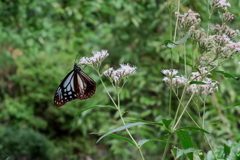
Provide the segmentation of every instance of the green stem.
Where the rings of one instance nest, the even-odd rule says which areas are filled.
[[[195,91],[194,94],[193,92],[190,98],[185,106],[185,107],[179,117],[175,125],[172,129],[172,131],[174,131],[182,117],[186,110],[194,95],[195,95]],[[180,101],[180,103],[181,103],[181,102]]]
[[[215,160],[218,160],[217,156],[214,151],[212,145],[211,145],[209,140],[205,132],[204,135],[208,143],[210,148],[211,148],[212,153],[213,153],[215,158],[217,159]]]
[[[170,141],[171,137],[172,134],[170,132],[170,136],[169,134],[165,147],[164,152],[162,158],[162,160],[165,160],[167,151],[168,151]]]
[[[120,107],[120,96],[119,98],[120,93],[121,92],[117,91],[118,99],[118,104],[115,103],[115,102],[108,91],[104,83],[103,82],[103,81],[99,72],[100,71],[96,69],[97,72],[101,82],[104,87],[104,88],[106,91],[109,97],[117,109],[118,111],[123,124],[126,125],[126,124],[123,118]],[[140,146],[139,147],[137,143],[127,128],[126,130],[127,132],[130,137],[134,143],[140,153],[142,160],[146,160],[145,159],[142,153]]]

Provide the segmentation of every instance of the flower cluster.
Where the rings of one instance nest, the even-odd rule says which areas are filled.
[[[237,43],[234,42],[232,42],[228,44],[225,46],[225,48],[230,49],[232,49],[233,52],[240,52],[240,42],[235,42]]]
[[[237,35],[239,32],[239,30],[235,30],[231,28],[226,25],[221,25],[217,24],[214,28],[214,30],[215,34],[220,35],[225,35],[229,37],[230,39],[234,39]]]
[[[165,76],[166,74],[166,77],[164,77],[163,81],[165,81],[165,83],[172,86],[173,87],[179,88],[180,87],[186,84],[187,81],[185,77],[183,76],[176,76],[178,72],[178,70],[174,69],[170,70],[172,69],[163,69],[162,72]]]
[[[135,73],[137,68],[138,67],[132,66],[131,66],[128,64],[120,64],[121,67],[119,69],[115,70],[112,68],[110,68],[103,72],[103,76],[104,75],[110,78],[110,81],[115,83],[116,84],[122,80],[123,79]]]
[[[234,14],[232,14],[229,12],[225,12],[224,14],[223,12],[222,18],[223,22],[229,22],[233,20],[234,18]]]
[[[169,77],[171,77],[175,76],[178,72],[178,70],[174,69],[163,69],[162,72],[163,74]]]
[[[200,24],[198,23],[202,20],[201,19],[197,17],[201,16],[197,13],[195,13],[191,10],[188,10],[188,12],[184,14],[180,14],[179,12],[175,12],[175,16],[178,17],[179,21],[179,25],[181,28],[188,29],[192,26],[194,26],[198,24]]]
[[[201,94],[205,95],[213,93],[213,92],[218,90],[218,82],[214,81],[206,76],[210,74],[206,69],[208,69],[205,67],[201,67],[203,68],[199,68],[199,72],[192,72],[190,79],[190,81],[189,81],[183,76],[177,76],[175,75],[179,72],[177,70],[169,70],[165,69],[161,72],[167,76],[163,78],[163,81],[165,81],[165,83],[173,87],[174,88],[178,88],[185,85],[190,85],[188,86],[187,87],[187,91],[193,93],[197,94]],[[191,81],[195,81],[202,82],[205,84],[190,84]],[[175,74],[172,74],[173,72],[174,71]]]
[[[226,2],[226,0],[212,0],[212,7],[214,8],[227,10],[228,9],[226,8],[231,6],[229,2]]]
[[[79,64],[84,65],[89,65],[98,64],[102,62],[109,54],[107,50],[103,50],[101,51],[92,51],[93,56],[91,57],[85,57],[81,58]]]
[[[191,85],[187,87],[187,91],[193,93],[197,94],[201,94],[205,95],[213,93],[214,91],[218,91],[218,82],[216,81],[212,81],[212,79],[208,78],[207,75],[211,73],[209,73],[207,72],[205,67],[199,69],[201,73],[197,72],[192,72],[191,81],[196,81],[206,83],[204,84],[191,84]]]

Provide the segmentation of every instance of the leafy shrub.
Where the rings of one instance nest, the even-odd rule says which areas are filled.
[[[16,127],[10,127],[0,126],[0,143],[1,141],[0,148],[0,159],[7,158],[9,158],[9,160],[22,160],[20,159],[29,160],[48,160],[52,159],[51,150],[52,145],[48,139],[43,135],[31,129],[25,128],[27,129],[20,129]]]

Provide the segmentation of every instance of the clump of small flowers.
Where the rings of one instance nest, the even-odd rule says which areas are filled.
[[[163,81],[165,81],[165,83],[173,87],[179,88],[180,87],[186,84],[187,80],[184,76],[176,76],[178,72],[178,70],[174,69],[164,69],[163,68],[162,73],[167,76],[163,78]]]
[[[82,57],[80,60],[79,64],[84,65],[91,65],[91,66],[95,64],[97,65],[101,63],[108,55],[109,57],[109,54],[107,50],[103,50],[101,51],[92,51],[93,56],[91,57]]]
[[[175,75],[179,72],[177,70],[173,69],[174,70],[169,69],[169,70],[166,69],[162,70],[162,73],[166,75],[163,79],[167,85],[171,86],[174,88],[178,88],[185,85],[188,85],[187,90],[189,92],[197,94],[201,94],[206,95],[218,90],[218,82],[216,81],[211,81],[213,80],[209,78],[206,76],[210,74],[206,69],[208,68],[204,67],[201,67],[203,68],[199,68],[199,72],[192,72],[192,76],[190,77],[190,81],[187,80],[184,76],[177,76]],[[205,84],[191,84],[189,86],[189,83],[190,82],[193,81],[203,82]],[[171,74],[174,72],[176,74]]]
[[[120,64],[121,67],[119,69],[115,70],[112,68],[110,68],[103,72],[103,75],[107,76],[110,80],[111,82],[115,84],[115,85],[120,83],[120,81],[135,73],[137,68],[136,66],[131,66],[128,64]]]
[[[229,37],[231,39],[235,39],[235,38],[239,32],[239,30],[235,30],[226,25],[221,25],[217,24],[214,28],[214,31],[216,35],[225,35]]]
[[[218,83],[220,82],[214,81],[206,76],[210,74],[206,69],[206,67],[204,67],[199,69],[200,73],[198,72],[192,72],[191,81],[196,81],[206,83],[204,84],[191,84],[187,87],[187,91],[193,93],[197,94],[201,94],[205,95],[213,93],[214,91],[218,91]]]
[[[226,10],[228,9],[226,8],[231,6],[229,2],[226,2],[226,0],[212,0],[212,4],[211,4],[213,8]]]
[[[200,24],[198,23],[202,20],[201,19],[197,17],[201,16],[199,14],[192,11],[193,10],[188,10],[188,12],[183,14],[178,13],[180,12],[175,12],[175,16],[178,17],[179,21],[179,25],[181,28],[188,29],[192,26],[194,26],[198,24]]]
[[[225,12],[224,14],[223,12],[222,19],[224,23],[232,21],[234,18],[234,14],[232,14],[229,12]]]

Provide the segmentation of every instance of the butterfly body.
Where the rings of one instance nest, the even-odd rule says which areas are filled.
[[[55,93],[54,100],[54,106],[59,107],[60,107],[69,101],[73,100],[78,98],[78,99],[82,100],[90,98],[95,93],[96,87],[96,82],[90,78],[87,74],[85,74],[79,66],[76,65],[78,64],[74,64],[74,68],[63,80],[57,89]]]

